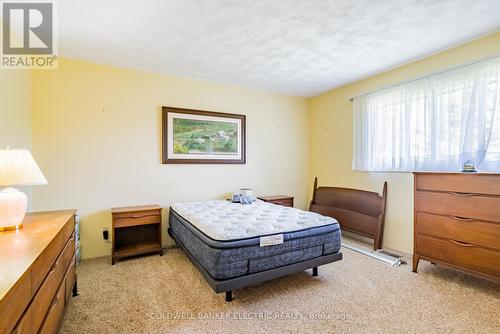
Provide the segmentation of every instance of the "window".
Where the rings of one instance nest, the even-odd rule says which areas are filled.
[[[472,160],[479,170],[500,171],[500,56],[491,59],[379,91],[354,98],[354,142],[353,169],[368,171],[411,171],[434,170],[460,170],[465,161]]]

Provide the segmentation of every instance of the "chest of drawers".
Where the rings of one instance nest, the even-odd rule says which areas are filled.
[[[420,259],[426,260],[485,277],[500,282],[500,174],[476,173],[472,174],[460,173],[415,173],[414,238],[413,272],[417,271],[418,263]]]
[[[75,261],[75,222],[74,217],[75,211],[68,211],[47,212],[28,214],[23,222],[24,226],[20,231],[0,232],[0,334],[11,334],[57,333],[68,298],[72,291],[76,295],[76,284]]]

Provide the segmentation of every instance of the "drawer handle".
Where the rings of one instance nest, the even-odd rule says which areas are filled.
[[[59,266],[59,258],[53,265],[48,275],[50,275],[57,271],[57,269]]]
[[[459,196],[468,197],[475,196],[478,194],[469,193],[455,192],[451,192],[451,194]]]
[[[152,217],[155,215],[150,215],[147,214],[143,215],[133,215],[126,217],[120,219],[138,219],[148,217]]]
[[[453,240],[450,240],[451,242],[461,246],[470,247],[474,247],[474,245],[472,244],[467,243]]]
[[[47,312],[47,314],[52,312],[55,307],[56,307],[59,302],[60,297],[58,293],[54,298],[54,299],[50,308],[49,312]]]
[[[473,220],[475,219],[471,218],[456,216],[452,216],[453,219],[461,221],[475,221]]]

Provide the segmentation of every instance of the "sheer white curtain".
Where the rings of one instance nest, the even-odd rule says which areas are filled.
[[[353,169],[370,171],[460,170],[465,160],[472,160],[480,170],[500,171],[500,56],[492,59],[358,97],[354,98],[354,140]]]

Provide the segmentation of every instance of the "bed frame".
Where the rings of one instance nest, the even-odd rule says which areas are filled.
[[[318,187],[317,176],[314,181],[313,197],[308,210],[337,219],[342,229],[356,233],[374,239],[373,250],[382,249],[384,222],[385,218],[387,191],[387,182],[384,183],[382,196],[375,192],[347,188],[331,187]]]
[[[213,278],[181,242],[179,242],[172,230],[168,227],[168,232],[170,236],[185,253],[189,259],[198,269],[202,274],[209,285],[216,293],[220,293],[225,292],[225,301],[230,302],[233,300],[232,291],[261,283],[270,280],[306,270],[312,268],[312,276],[318,276],[318,267],[330,263],[341,260],[343,255],[340,251],[336,253],[324,255],[304,261],[294,263],[276,268],[228,279],[222,280],[218,280]],[[174,214],[173,210],[169,211],[170,219]],[[182,217],[176,215],[176,219],[181,219],[185,221]]]

